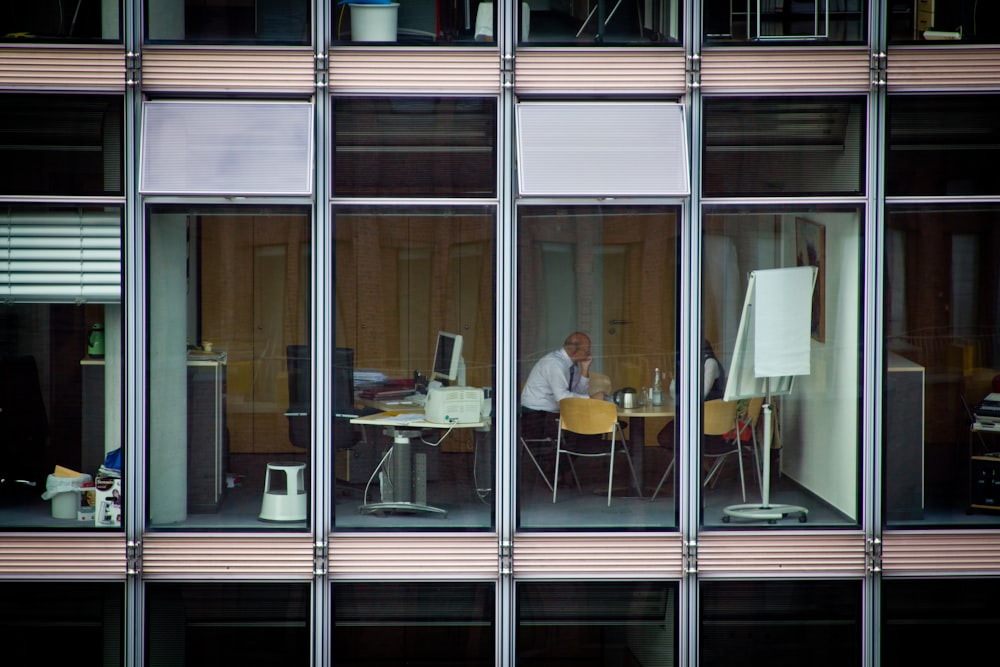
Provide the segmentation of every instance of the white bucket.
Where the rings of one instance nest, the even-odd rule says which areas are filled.
[[[60,519],[76,519],[78,507],[80,506],[80,493],[73,491],[58,493],[51,498],[51,513],[53,518]]]
[[[351,40],[357,42],[395,42],[397,38],[397,24],[399,3],[394,2],[387,4],[359,4],[349,3],[351,14]]]

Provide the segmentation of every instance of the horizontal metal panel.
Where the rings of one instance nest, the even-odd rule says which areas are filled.
[[[433,94],[468,94],[495,95],[499,93],[501,81],[499,52],[494,48],[446,48],[441,49],[413,48],[338,47],[330,52],[329,88],[335,94],[403,94],[410,93]]]
[[[67,47],[63,46],[23,48],[5,45],[0,51],[0,89],[13,90],[27,89],[108,91],[113,92],[123,92],[125,85],[125,57],[123,47]]]
[[[139,187],[141,192],[148,194],[311,195],[313,183],[313,106],[307,101],[189,100],[155,100],[144,103]]]
[[[314,577],[314,545],[311,536],[261,533],[224,535],[158,534],[145,535],[142,547],[142,573],[145,579],[215,579],[222,578],[245,579],[284,579],[305,580]]]
[[[866,538],[862,532],[825,531],[821,532],[806,531],[736,532],[738,531],[701,533],[697,547],[697,568],[699,576],[710,577],[714,575],[811,576],[863,576],[866,571]]]
[[[516,537],[513,548],[513,569],[516,577],[521,578],[623,578],[659,579],[681,577],[683,569],[680,534],[657,534],[617,533],[612,535],[574,534],[521,534]]]
[[[942,531],[893,531],[884,533],[882,540],[882,571],[885,576],[901,575],[908,576],[936,576],[948,574],[989,574],[995,576],[1000,570],[1000,530],[963,530]]]
[[[127,574],[126,541],[123,533],[80,532],[76,533],[48,534],[28,533],[0,534],[0,578],[76,578],[125,579]]]
[[[865,48],[797,47],[793,48],[728,48],[706,49],[701,56],[701,90],[708,94],[731,93],[759,93],[771,91],[778,93],[836,92],[848,91],[855,92],[866,91],[870,86],[871,68],[869,51]]]
[[[685,55],[682,49],[567,49],[530,49],[518,51],[515,60],[515,90],[520,95],[596,94],[604,96],[613,94],[634,95],[681,96],[686,88]]]
[[[519,192],[521,196],[684,196],[690,193],[689,162],[683,106],[677,103],[646,101],[592,101],[526,101],[517,105],[517,147]]]
[[[887,86],[890,91],[915,90],[977,90],[988,89],[993,91],[1000,86],[1000,45],[990,45],[977,47],[953,47],[949,46],[925,47],[893,47],[888,50],[886,65]]]
[[[315,87],[315,68],[313,52],[308,47],[230,48],[154,48],[145,48],[142,57],[142,88],[147,91],[191,91],[311,94]]]
[[[380,534],[336,535],[330,539],[328,554],[328,569],[331,579],[345,579],[373,577],[416,579],[497,579],[499,570],[498,541],[496,536],[491,534],[403,534]]]

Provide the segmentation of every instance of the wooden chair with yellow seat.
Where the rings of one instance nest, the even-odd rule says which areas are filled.
[[[737,418],[738,401],[708,400],[703,404],[702,423],[702,435],[717,438],[721,444],[718,449],[710,451],[702,444],[702,460],[712,461],[712,466],[704,477],[703,486],[715,485],[718,475],[728,458],[735,455],[739,463],[740,481],[743,501],[746,502],[746,494],[740,434],[742,430]],[[664,483],[674,468],[675,461],[671,460],[652,496],[651,501],[655,499]],[[732,440],[724,437],[731,433],[735,433],[736,437]],[[760,405],[756,408],[759,416]]]
[[[521,432],[518,436],[522,451],[526,453],[547,487],[552,491],[554,478],[550,478],[541,465],[539,457],[553,450],[556,443],[549,437],[527,437]],[[589,385],[589,394],[593,395],[600,392],[610,396],[612,386],[610,376],[591,371]],[[575,479],[576,474],[574,468],[573,473]],[[571,468],[573,462],[570,460]]]
[[[557,501],[560,458],[564,455],[571,457],[575,456],[592,458],[597,457],[609,457],[609,465],[607,503],[610,508],[613,484],[615,454],[624,454],[628,464],[633,483],[640,497],[642,493],[617,416],[616,406],[609,401],[580,398],[567,398],[560,401],[560,412],[559,427],[556,445],[556,456],[553,482],[553,504]],[[601,447],[588,451],[569,441],[565,436],[567,432],[585,436],[590,435],[611,436],[606,451]],[[580,486],[574,470],[574,479],[580,491]]]

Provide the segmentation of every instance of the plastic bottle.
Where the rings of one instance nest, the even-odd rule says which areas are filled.
[[[655,368],[652,389],[652,404],[658,406],[663,404],[662,380],[662,376],[659,368]]]

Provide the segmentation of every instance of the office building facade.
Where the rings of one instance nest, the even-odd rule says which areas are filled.
[[[960,645],[977,654],[987,649],[1000,579],[1000,416],[989,405],[1000,386],[1000,274],[988,254],[999,245],[1000,185],[992,156],[1000,150],[1000,13],[987,2],[926,0],[585,1],[336,3],[305,0],[62,0],[0,10],[0,586],[1,624],[26,657],[66,645],[83,664],[540,665],[914,664]],[[587,333],[594,360],[585,384],[571,374],[569,386],[614,400],[625,443],[608,458],[566,456],[561,443],[524,429],[519,394],[533,367],[577,331]]]

